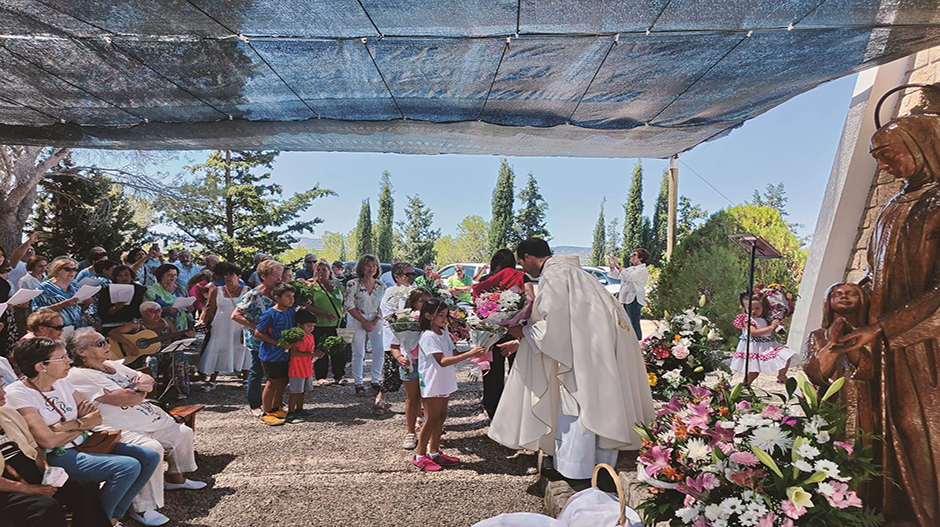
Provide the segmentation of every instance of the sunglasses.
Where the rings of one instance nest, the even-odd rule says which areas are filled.
[[[46,327],[59,331],[63,330],[66,326],[63,324],[57,325],[43,324],[42,326]]]
[[[63,270],[69,272],[77,272],[79,269],[76,267],[64,267]]]
[[[70,360],[67,356],[63,358],[55,359],[49,359],[42,362],[46,364],[54,362],[64,362]]]
[[[109,346],[109,342],[105,339],[101,339],[91,343],[87,346],[85,347],[94,347],[101,348]]]
[[[411,272],[409,273],[402,273],[402,276],[412,278],[416,276],[416,274],[415,272]]]

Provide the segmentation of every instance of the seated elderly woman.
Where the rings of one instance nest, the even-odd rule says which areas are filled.
[[[22,340],[38,337],[46,337],[55,340],[61,339],[65,326],[66,326],[63,318],[59,313],[51,309],[44,308],[33,312],[27,318],[26,324],[28,331],[22,338]]]
[[[102,416],[102,428],[109,430],[122,430],[121,442],[147,448],[167,456],[166,489],[202,489],[206,483],[188,480],[183,474],[197,470],[194,454],[193,430],[177,421],[160,408],[145,400],[146,393],[153,389],[154,381],[150,376],[124,366],[120,361],[109,361],[109,347],[104,337],[91,328],[81,328],[69,336],[67,348],[73,364],[67,379],[84,398],[95,403]],[[134,500],[130,517],[145,525],[162,525],[170,520],[155,510],[164,506],[164,472],[157,470]]]
[[[83,326],[82,311],[79,300],[75,296],[79,288],[74,280],[78,271],[78,263],[68,258],[58,258],[48,265],[48,278],[38,286],[42,293],[32,300],[33,309],[49,308],[61,314],[66,326],[72,326],[76,328]],[[84,305],[90,304],[93,299],[90,298],[81,303]]]
[[[101,414],[94,405],[83,397],[66,378],[70,369],[71,361],[62,342],[44,337],[38,337],[17,343],[14,349],[14,357],[25,378],[11,384],[6,391],[7,405],[21,414],[38,446],[46,449],[48,465],[62,467],[75,482],[104,483],[100,495],[105,514],[115,523],[123,517],[132,500],[147,483],[160,462],[161,456],[153,450],[134,445],[120,443],[108,454],[98,454],[82,451],[81,446],[90,435],[90,431],[102,424]]]
[[[44,450],[39,447],[23,417],[15,410],[7,406],[3,383],[0,383],[0,456],[0,517],[18,527],[67,527],[66,512],[73,515],[70,523],[72,527],[110,527],[111,523],[101,504],[97,485],[68,480],[60,487],[42,484],[44,474],[49,467]]]
[[[160,336],[169,336],[175,333],[181,338],[195,336],[194,331],[177,332],[172,323],[162,316],[163,311],[159,303],[151,301],[145,301],[140,306],[140,318],[136,321],[127,323],[112,329],[108,332],[108,336],[121,344],[122,349],[125,354],[125,362],[129,368],[150,367],[153,374],[167,382],[173,381],[180,398],[186,398],[190,385],[188,360],[184,352],[161,353],[154,355],[138,356],[137,349],[128,336],[148,329]]]

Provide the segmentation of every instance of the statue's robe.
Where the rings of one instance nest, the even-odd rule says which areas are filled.
[[[508,447],[538,449],[554,457],[554,466],[565,478],[589,478],[595,462],[615,462],[617,450],[638,450],[642,443],[632,426],[654,418],[653,404],[645,367],[637,338],[622,307],[593,276],[583,271],[576,256],[557,256],[547,260],[543,268],[532,312],[501,399],[489,431],[489,437]]]

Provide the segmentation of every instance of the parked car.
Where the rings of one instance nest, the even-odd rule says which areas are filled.
[[[479,263],[458,263],[447,265],[436,272],[445,280],[454,275],[456,271],[455,265],[461,265],[464,267],[465,275],[472,278],[481,267],[486,264],[477,262]]]
[[[603,266],[582,266],[583,270],[596,277],[600,283],[604,286],[606,290],[616,297],[619,295],[621,281],[619,279],[608,276],[609,267]]]
[[[344,263],[344,268],[351,269],[351,273],[355,275],[355,268],[358,263],[357,261],[348,261]],[[381,270],[381,274],[391,271],[392,265],[388,263],[380,263]],[[414,268],[416,274],[416,278],[424,275],[423,271],[418,268]]]

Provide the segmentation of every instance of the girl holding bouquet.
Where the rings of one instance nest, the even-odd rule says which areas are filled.
[[[454,365],[465,360],[483,353],[485,349],[481,347],[475,347],[466,352],[458,353],[447,329],[449,311],[447,305],[438,299],[430,299],[425,302],[420,312],[419,328],[422,332],[419,342],[419,356],[418,360],[419,384],[424,404],[425,422],[421,429],[417,451],[411,464],[423,471],[440,471],[442,466],[458,464],[459,459],[442,453],[440,449],[440,439],[446,417],[449,395],[458,389]]]
[[[398,374],[406,393],[405,409],[406,425],[406,435],[402,444],[403,449],[411,450],[417,447],[416,423],[421,404],[421,393],[419,384],[417,364],[418,350],[417,346],[410,350],[402,350],[397,334],[393,332],[390,341],[390,351],[391,355],[398,365]],[[431,292],[420,287],[411,292],[404,307],[419,314],[425,302],[432,298]],[[389,391],[398,391],[397,386],[396,388]]]
[[[746,375],[746,383],[750,384],[762,373],[777,372],[777,382],[785,383],[787,379],[786,373],[789,367],[796,364],[799,356],[797,352],[779,343],[774,336],[774,332],[781,323],[780,319],[774,319],[768,323],[770,308],[764,295],[756,293],[750,298],[751,319],[750,323],[750,358]],[[742,292],[739,298],[743,312],[735,318],[734,325],[742,330],[742,335],[731,362],[731,370],[744,372],[747,357],[748,309],[748,292]]]
[[[504,388],[506,371],[511,368],[514,358],[513,352],[518,348],[507,346],[516,339],[507,334],[494,345],[489,368],[483,375],[483,395],[482,404],[488,416],[492,420]],[[516,269],[516,260],[512,251],[508,249],[500,249],[493,256],[489,265],[491,272],[483,277],[480,282],[474,285],[472,291],[474,299],[482,294],[495,289],[509,289],[513,287],[524,288],[524,273]],[[508,368],[505,366],[508,359]]]

